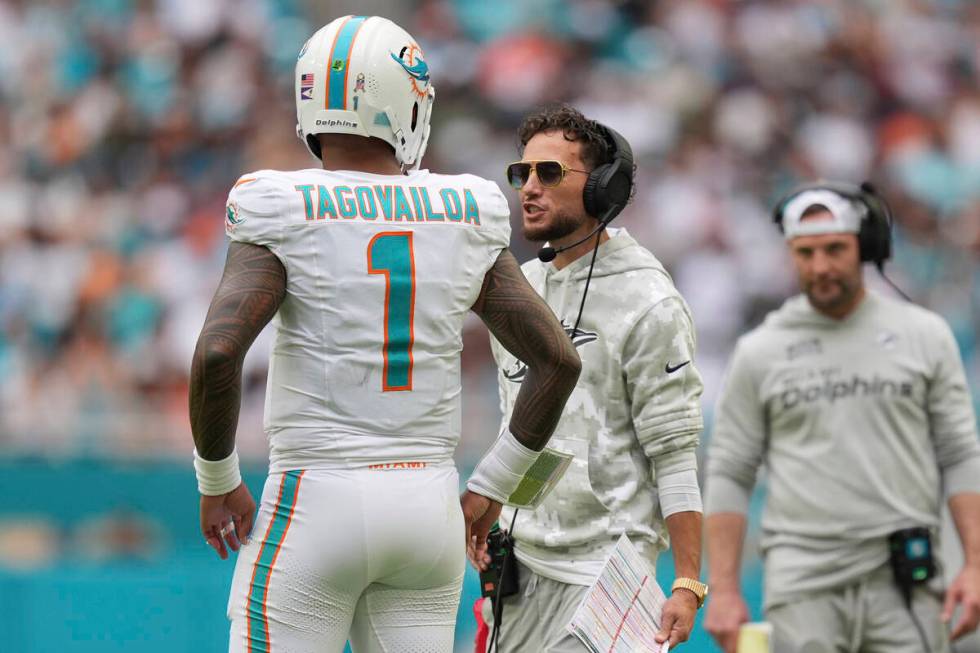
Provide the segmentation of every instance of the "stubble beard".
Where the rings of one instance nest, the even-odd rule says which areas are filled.
[[[811,305],[818,309],[825,310],[832,310],[850,303],[857,293],[857,284],[852,284],[848,279],[836,279],[830,281],[837,288],[837,292],[829,295],[825,294],[817,294],[815,288],[817,282],[815,281],[805,284],[804,291]]]
[[[573,233],[581,226],[582,220],[574,217],[564,212],[557,212],[549,223],[545,224],[536,225],[529,227],[525,224],[523,227],[524,238],[531,242],[549,242],[553,244],[557,241],[568,236]]]

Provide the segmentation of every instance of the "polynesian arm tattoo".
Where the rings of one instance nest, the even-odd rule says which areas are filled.
[[[212,301],[194,353],[189,392],[190,421],[197,453],[206,460],[220,460],[233,452],[240,406],[243,362],[246,353],[256,337],[276,313],[286,294],[286,271],[277,257],[265,247],[232,241],[229,248],[223,275]]]
[[[556,427],[565,404],[577,381],[581,368],[581,363],[575,348],[551,309],[528,283],[513,255],[505,248],[486,275],[480,295],[472,308],[504,348],[527,365],[528,370],[515,403],[509,427],[516,439],[530,449],[542,450]]]

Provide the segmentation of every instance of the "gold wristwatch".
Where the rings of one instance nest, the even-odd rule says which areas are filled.
[[[697,608],[701,608],[708,593],[708,585],[702,583],[697,580],[689,578],[677,578],[673,583],[671,589],[672,593],[680,588],[686,589],[694,593],[698,600]]]

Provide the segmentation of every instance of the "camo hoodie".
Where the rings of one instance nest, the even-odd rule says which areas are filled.
[[[521,267],[531,284],[555,312],[574,341],[583,364],[580,378],[548,446],[574,454],[574,462],[556,488],[533,513],[520,512],[515,527],[517,557],[534,572],[565,583],[591,585],[619,536],[625,532],[653,565],[659,552],[667,548],[668,540],[658,501],[657,477],[664,474],[697,468],[696,451],[702,426],[700,400],[702,381],[693,363],[695,338],[690,311],[660,262],[623,229],[609,229],[611,238],[600,246],[578,331],[572,334],[592,256],[588,253],[559,271],[553,264],[532,260]],[[526,368],[494,340],[491,347],[499,369],[498,379],[504,423],[508,423]],[[514,511],[505,508],[500,523],[509,525]]]

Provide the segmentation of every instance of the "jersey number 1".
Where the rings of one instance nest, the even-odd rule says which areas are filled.
[[[383,364],[382,391],[412,391],[415,290],[415,274],[413,236],[412,232],[382,232],[375,235],[370,241],[367,248],[368,273],[384,275],[385,283]]]

